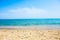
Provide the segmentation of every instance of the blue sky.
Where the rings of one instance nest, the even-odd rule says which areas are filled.
[[[22,19],[29,18],[60,18],[60,0],[0,0],[0,19],[21,19],[24,18]]]

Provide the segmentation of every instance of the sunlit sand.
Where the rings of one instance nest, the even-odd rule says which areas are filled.
[[[60,40],[60,30],[58,29],[53,29],[55,30],[49,29],[42,29],[42,30],[34,28],[30,29],[32,28],[28,29],[30,28],[20,28],[18,29],[14,28],[16,29],[12,29],[6,28],[8,29],[4,28],[6,29],[3,28],[1,29],[0,30],[0,40]]]

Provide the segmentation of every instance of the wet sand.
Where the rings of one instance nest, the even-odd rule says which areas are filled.
[[[0,40],[60,40],[60,29],[52,29],[54,30],[50,29],[41,29],[31,28],[33,29],[29,28],[13,28],[11,29],[7,28],[3,28],[1,29],[0,27]]]

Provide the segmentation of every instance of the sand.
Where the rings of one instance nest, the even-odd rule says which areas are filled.
[[[6,28],[8,29],[4,28],[6,29],[0,29],[0,40],[60,40],[60,30],[56,29],[58,30],[55,29],[53,30],[50,29],[48,30],[44,29],[46,30],[34,29],[29,29],[25,28],[24,30],[24,28],[18,29],[10,29]]]

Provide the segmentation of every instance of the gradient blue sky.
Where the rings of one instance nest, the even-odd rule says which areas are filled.
[[[0,0],[0,19],[21,19],[24,18],[22,19],[29,18],[60,18],[60,0]]]

